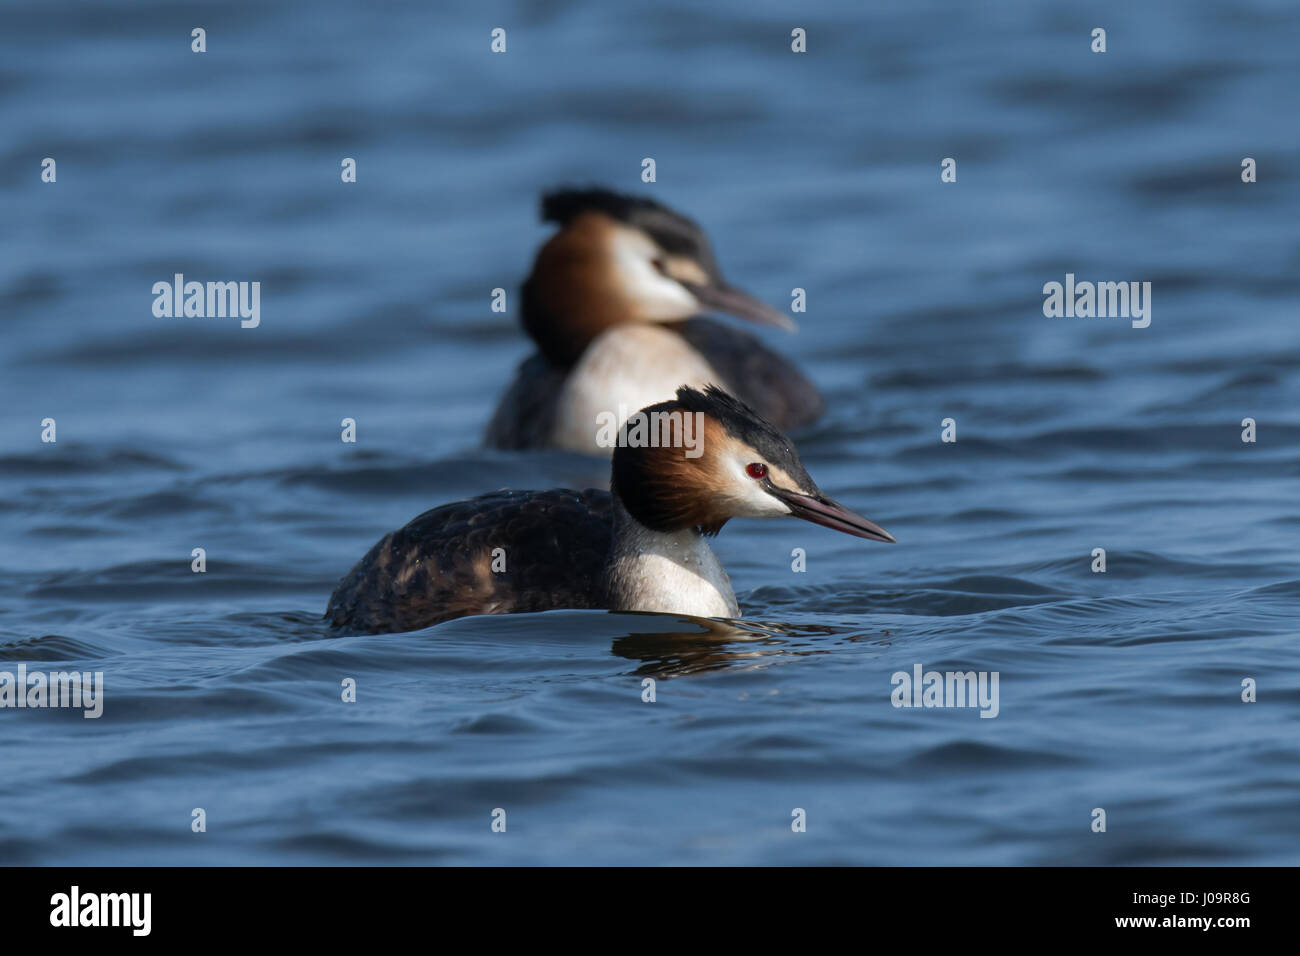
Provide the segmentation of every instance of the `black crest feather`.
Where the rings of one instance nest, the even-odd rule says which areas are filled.
[[[745,403],[711,383],[702,391],[689,386],[681,386],[676,393],[676,403],[687,412],[702,412],[716,420],[731,434],[759,452],[766,460],[781,467],[805,489],[817,488],[803,466],[789,438]]]
[[[696,260],[713,278],[721,278],[714,257],[702,230],[696,222],[658,202],[647,198],[618,193],[602,187],[567,187],[544,193],[541,204],[541,220],[564,226],[584,212],[597,212],[647,233],[668,253],[686,256]]]

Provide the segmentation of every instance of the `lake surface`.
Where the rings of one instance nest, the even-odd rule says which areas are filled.
[[[102,671],[104,712],[0,708],[0,863],[121,864],[1300,864],[1300,400],[1299,8],[1293,2],[901,4],[628,4],[16,3],[0,13],[0,320],[0,669]],[[831,411],[795,440],[821,488],[898,536],[884,546],[797,522],[732,521],[715,543],[754,632],[722,636],[675,617],[577,612],[464,619],[414,634],[332,638],[319,619],[335,581],[384,533],[433,505],[495,489],[604,485],[604,463],[562,454],[506,454],[480,448],[482,430],[526,343],[515,323],[515,292],[546,229],[535,218],[542,188],[589,181],[648,194],[699,219],[730,279],[780,308],[807,290],[799,334],[763,333],[825,388]],[[261,323],[153,316],[153,283],[190,279],[261,282]],[[918,667],[999,674],[997,718],[970,708],[894,708],[892,675]],[[1081,280],[1151,282],[1150,319],[1045,317],[1042,287],[1069,273]],[[510,313],[489,310],[492,288],[510,290]],[[807,30],[807,54],[790,52],[792,28]],[[1090,52],[1092,28],[1107,29],[1107,53]],[[357,183],[340,182],[342,158],[357,159]],[[507,29],[507,53],[488,52],[496,26]],[[1258,161],[1258,183],[1241,182],[1242,158]],[[657,183],[640,183],[642,158],[656,159]],[[207,53],[190,52],[194,26],[207,29]],[[957,182],[939,181],[943,158],[957,159]],[[341,419],[356,419],[357,443],[340,441]],[[57,182],[41,182],[42,158],[57,160]]]

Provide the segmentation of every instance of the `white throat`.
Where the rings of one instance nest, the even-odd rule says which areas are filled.
[[[728,576],[703,536],[693,529],[674,532],[657,532],[644,527],[630,515],[615,495],[613,506],[613,546],[607,584],[610,609],[684,614],[700,617],[739,618],[740,612]]]

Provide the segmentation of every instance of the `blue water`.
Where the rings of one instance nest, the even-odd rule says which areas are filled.
[[[1300,670],[1295,649],[1300,598],[1300,284],[1297,5],[1287,0],[1061,4],[678,3],[69,3],[11,0],[0,14],[0,669],[103,671],[105,712],[0,709],[0,863],[1243,864],[1300,863]],[[826,389],[831,414],[796,440],[818,484],[899,537],[886,547],[797,522],[732,521],[715,544],[755,630],[751,639],[713,635],[677,618],[585,612],[465,619],[409,635],[330,638],[319,620],[334,583],[379,536],[432,505],[493,489],[603,484],[605,467],[583,457],[482,451],[478,437],[525,344],[511,315],[489,311],[492,288],[516,289],[545,230],[535,219],[540,189],[593,181],[662,198],[705,224],[729,278],[779,307],[808,290],[798,335],[769,334]],[[187,278],[262,282],[262,323],[153,317],[153,282]],[[891,674],[917,666],[1000,674],[1000,711],[893,708]],[[1153,283],[1151,324],[1042,315],[1043,283],[1082,279]],[[788,51],[793,26],[808,30],[808,54]],[[507,28],[507,54],[487,51],[494,26]],[[207,28],[208,53],[190,53],[192,27]],[[1108,29],[1108,53],[1089,52],[1094,26]],[[341,158],[357,159],[358,183],[340,183]],[[958,182],[940,183],[942,158],[958,159]],[[338,438],[343,417],[359,423],[355,446]],[[1257,159],[1259,182],[1240,182],[1244,156]],[[658,182],[639,182],[644,156],[656,158]],[[57,183],[39,181],[45,156],[57,159]],[[207,549],[207,573],[190,572],[193,548]],[[40,442],[43,418],[57,420],[57,443]],[[806,549],[807,572],[791,571],[791,549]],[[1241,701],[1243,678],[1257,681],[1258,702]]]

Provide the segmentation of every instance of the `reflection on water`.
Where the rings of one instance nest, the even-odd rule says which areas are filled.
[[[617,656],[643,662],[634,673],[638,676],[660,678],[679,677],[728,666],[762,667],[782,659],[830,652],[822,649],[794,646],[795,640],[820,638],[845,633],[841,629],[815,625],[794,626],[768,622],[711,620],[686,616],[674,618],[692,629],[635,632],[613,640],[612,652]]]

